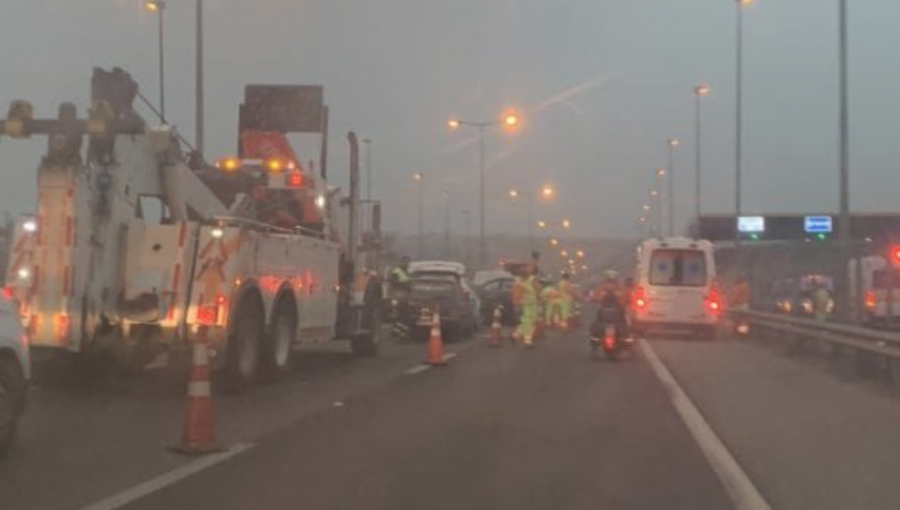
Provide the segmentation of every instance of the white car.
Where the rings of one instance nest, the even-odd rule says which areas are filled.
[[[15,306],[6,299],[0,299],[0,455],[6,452],[12,443],[15,433],[18,420],[26,406],[29,382],[31,375],[31,369],[28,340],[20,321],[20,317]]]
[[[638,247],[634,278],[635,285],[632,295],[632,328],[637,335],[651,329],[669,329],[690,330],[706,338],[715,338],[722,310],[722,301],[716,282],[716,271],[712,244],[708,241],[683,238],[648,239]]]

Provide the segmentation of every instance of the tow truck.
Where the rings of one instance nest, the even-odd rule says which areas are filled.
[[[124,70],[94,70],[91,87],[92,103],[86,119],[79,119],[74,104],[62,103],[56,119],[34,119],[32,106],[24,101],[14,101],[5,120],[0,121],[0,136],[19,138],[41,135],[48,137],[48,149],[37,170],[37,213],[15,222],[4,292],[17,302],[37,360],[61,354],[81,356],[102,353],[120,367],[139,369],[171,353],[182,352],[202,335],[211,348],[212,365],[232,388],[251,386],[260,376],[276,376],[288,370],[297,343],[349,338],[354,354],[375,355],[378,348],[377,290],[354,287],[359,246],[358,148],[354,134],[347,135],[351,146],[350,194],[327,185],[324,170],[317,176],[290,151],[286,135],[293,127],[267,117],[309,115],[309,109],[327,110],[321,104],[293,101],[290,94],[273,94],[269,100],[249,105],[247,118],[270,120],[263,130],[239,126],[240,158],[225,158],[215,167],[184,151],[175,130],[170,125],[150,126],[132,108],[139,87]],[[303,218],[290,217],[291,206]]]

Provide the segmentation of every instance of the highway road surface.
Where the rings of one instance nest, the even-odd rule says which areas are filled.
[[[665,336],[641,342],[633,357],[616,363],[591,361],[583,332],[552,332],[532,351],[515,347],[489,348],[485,336],[447,346],[448,367],[422,367],[425,345],[387,343],[377,359],[353,359],[340,344],[301,353],[298,369],[286,379],[235,397],[216,396],[217,432],[225,451],[208,457],[186,458],[168,451],[180,436],[184,387],[179,375],[163,371],[126,381],[73,385],[57,380],[37,387],[16,448],[0,465],[0,508],[5,510],[226,509],[445,509],[460,510],[539,509],[832,510],[900,508],[900,400],[876,384],[841,380],[813,362],[788,358],[767,342],[721,339],[715,342]]]

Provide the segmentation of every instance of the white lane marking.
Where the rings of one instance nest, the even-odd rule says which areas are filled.
[[[78,510],[115,510],[163,489],[195,474],[223,462],[248,450],[255,445],[247,443],[240,443],[230,447],[225,451],[200,458],[161,475],[141,483],[112,496],[81,508]]]
[[[413,367],[405,371],[406,374],[410,375],[414,375],[425,371],[431,368],[431,366],[425,364],[421,364]]]
[[[415,375],[426,371],[434,367],[430,365],[426,364],[420,364],[409,369],[405,370],[405,374],[410,375]],[[448,361],[457,357],[459,353],[451,352],[446,354],[442,357],[443,361]]]
[[[668,391],[673,404],[724,487],[735,506],[736,510],[772,510],[769,505],[693,403],[683,390],[646,340],[641,339],[640,343],[642,351],[655,374]]]

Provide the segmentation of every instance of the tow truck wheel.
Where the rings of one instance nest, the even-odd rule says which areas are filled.
[[[235,323],[228,342],[224,381],[226,391],[234,393],[239,392],[251,386],[255,383],[259,367],[259,338],[263,335],[264,329],[260,307],[255,301],[248,301],[238,308],[235,317]]]
[[[27,393],[27,383],[17,362],[0,356],[0,456],[7,452],[11,445],[16,431],[17,419],[25,404],[25,397]]]
[[[296,321],[290,311],[288,306],[282,306],[278,311],[270,330],[263,343],[262,356],[262,361],[266,377],[271,378],[276,378],[285,374],[290,368],[293,344],[296,328]]]
[[[351,350],[354,355],[359,356],[373,357],[377,355],[379,349],[381,325],[381,318],[377,312],[377,308],[370,304],[371,309],[364,312],[367,317],[367,323],[362,331],[354,333],[351,337]]]

